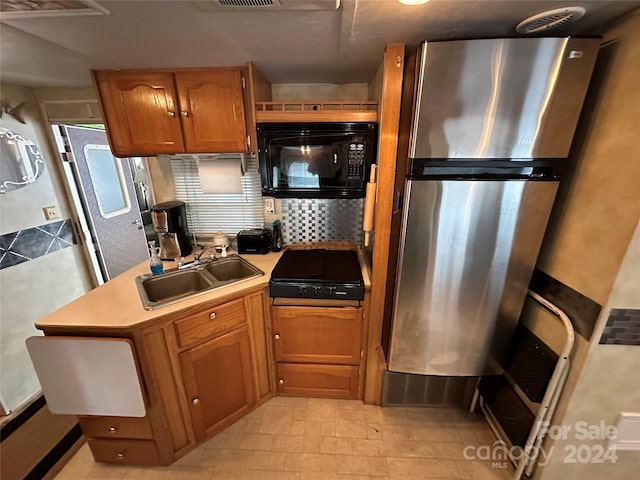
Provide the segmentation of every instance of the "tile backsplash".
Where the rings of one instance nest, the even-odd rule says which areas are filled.
[[[362,220],[364,208],[364,199],[310,199],[290,198],[281,200],[282,228],[283,241],[285,245],[297,243],[328,242],[350,242],[360,244],[363,238],[362,225]]]
[[[71,246],[77,243],[70,220],[67,219],[0,235],[0,269],[10,267],[48,254]]]
[[[602,308],[602,306],[590,298],[575,290],[547,274],[547,273],[537,268],[533,272],[529,288],[543,297],[556,305],[568,315],[576,332],[586,340],[590,340],[594,330]]]
[[[608,318],[608,320],[600,339],[599,344],[626,345],[631,345],[640,346],[640,309],[612,309]]]

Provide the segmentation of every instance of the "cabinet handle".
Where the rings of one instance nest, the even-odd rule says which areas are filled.
[[[200,401],[196,396],[192,401],[192,405],[197,405],[201,402]]]
[[[282,385],[283,383],[284,385],[284,380],[283,379],[279,379],[278,383]]]
[[[175,117],[175,112],[171,111],[169,111],[167,112],[169,117]]]
[[[124,453],[117,453],[116,456],[119,460],[122,460],[124,457]]]
[[[211,313],[210,313],[209,317],[211,318],[209,319],[214,319],[216,318],[216,314],[217,313],[213,312]]]
[[[188,117],[189,115],[188,111],[181,111],[182,118],[183,117]]]
[[[275,340],[279,340],[280,339],[280,335],[279,334],[275,334],[274,337]]]
[[[108,429],[110,433],[115,433],[117,430],[117,428],[113,426],[110,426],[109,429]]]

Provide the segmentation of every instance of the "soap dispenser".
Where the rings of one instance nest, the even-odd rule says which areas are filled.
[[[151,255],[150,262],[150,270],[153,275],[158,275],[164,273],[163,264],[158,255],[158,251],[156,247],[156,243],[154,239],[148,242]]]

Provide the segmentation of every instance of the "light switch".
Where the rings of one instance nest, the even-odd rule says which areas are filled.
[[[56,206],[48,206],[43,208],[44,215],[46,220],[52,220],[60,218],[59,215],[58,211]]]

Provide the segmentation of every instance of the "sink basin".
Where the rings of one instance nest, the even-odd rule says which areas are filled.
[[[256,271],[262,273],[252,265],[245,261],[240,257],[227,257],[209,264],[205,266],[205,270],[211,274],[219,281],[224,282],[243,279],[256,276]]]
[[[181,271],[159,276],[153,276],[142,281],[142,285],[147,297],[150,302],[160,302],[175,298],[181,298],[210,289],[213,283],[198,271],[192,270],[190,271]]]
[[[143,305],[145,309],[151,310],[208,292],[215,289],[265,274],[238,255],[231,256],[183,270],[174,270],[164,274],[156,276],[149,274],[141,275],[136,278],[136,282]]]

